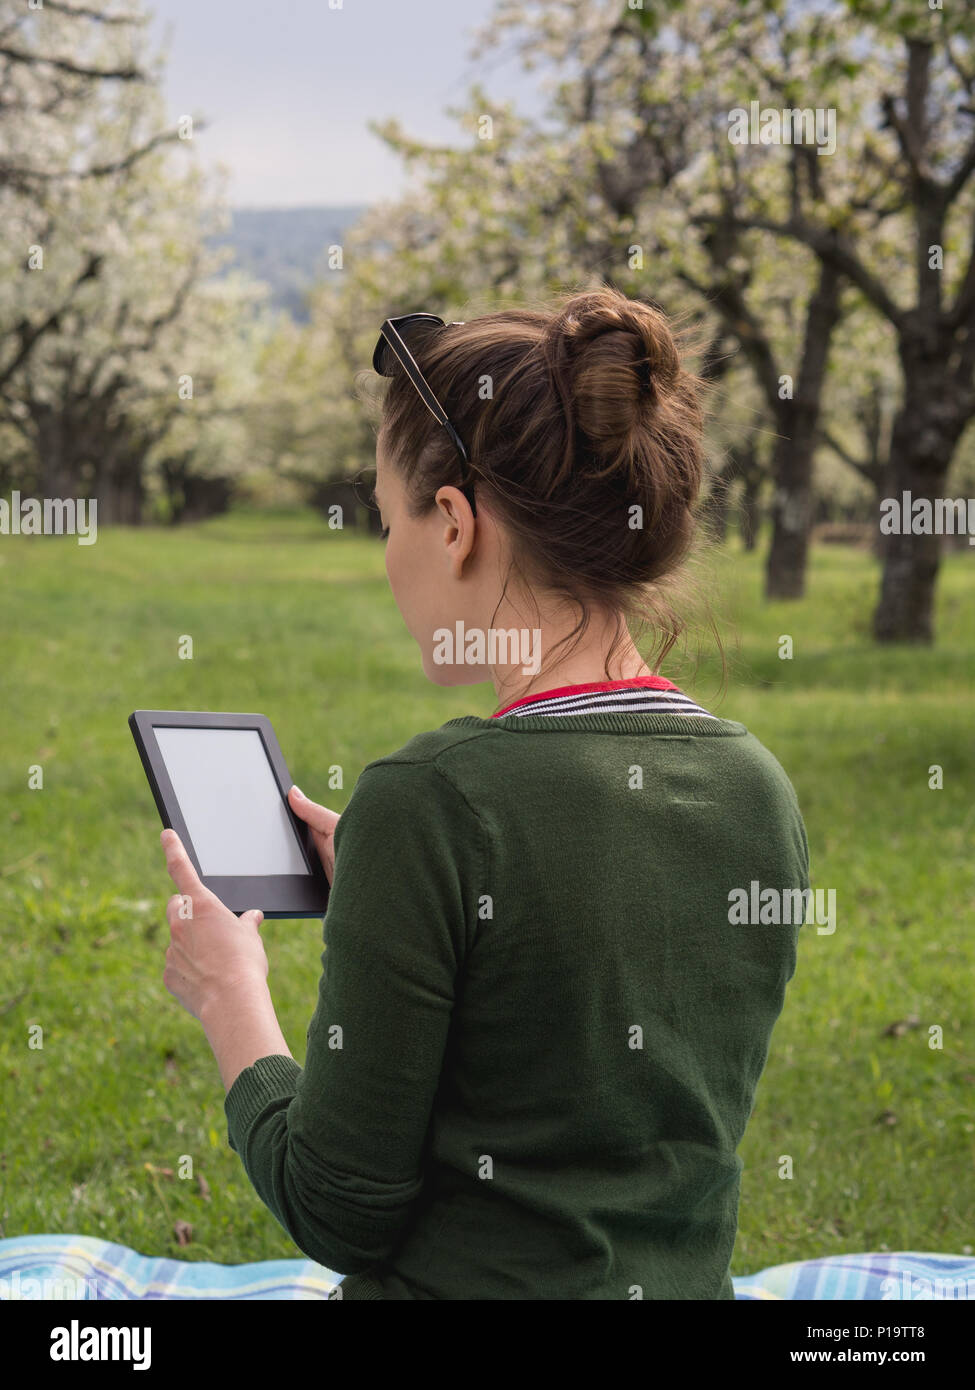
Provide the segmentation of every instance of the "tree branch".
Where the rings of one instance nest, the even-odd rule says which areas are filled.
[[[795,219],[784,223],[758,217],[740,218],[730,215],[732,225],[741,230],[760,230],[805,244],[822,260],[830,264],[854,283],[885,317],[900,330],[904,325],[905,313],[891,298],[882,284],[864,265],[850,245],[833,230],[817,227],[802,219]],[[693,220],[697,226],[713,226],[727,215],[696,216]]]
[[[4,45],[0,47],[0,56],[11,62],[32,66],[42,64],[74,76],[98,79],[115,79],[129,81],[145,81],[145,74],[139,69],[134,67],[111,69],[103,69],[86,67],[66,59],[12,49]]]
[[[972,219],[971,247],[966,271],[958,290],[954,303],[945,316],[946,323],[950,329],[955,330],[967,321],[970,333],[975,336],[975,277],[975,213]]]
[[[861,461],[852,455],[836,438],[828,428],[821,426],[819,432],[822,441],[831,449],[846,463],[873,485],[877,486],[881,480],[882,472],[874,463]]]
[[[50,330],[58,326],[59,320],[69,306],[79,287],[86,281],[97,277],[105,257],[100,253],[91,253],[84,267],[75,280],[62,304],[37,325],[31,325],[25,321],[20,326],[19,330],[21,341],[20,349],[8,365],[0,369],[0,387],[6,384],[25,362],[39,339]]]
[[[0,187],[9,184],[23,193],[32,193],[36,183],[103,177],[128,170],[138,161],[159,146],[179,140],[178,131],[159,132],[143,145],[132,150],[122,159],[76,171],[68,170],[44,171],[0,164]],[[202,124],[196,128],[203,128]]]
[[[44,0],[44,9],[60,13],[72,17],[84,18],[108,25],[140,25],[146,22],[147,16],[139,14],[123,15],[116,15],[108,14],[82,6],[69,5],[59,0]]]
[[[975,173],[975,134],[971,140],[954,175],[944,188],[944,202],[945,208],[950,207],[962,190],[970,177]]]

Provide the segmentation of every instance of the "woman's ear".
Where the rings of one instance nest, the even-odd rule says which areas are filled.
[[[476,527],[475,520],[468,501],[457,487],[444,486],[437,491],[435,500],[446,526],[444,537],[449,559],[455,578],[460,578],[463,564],[473,550]]]

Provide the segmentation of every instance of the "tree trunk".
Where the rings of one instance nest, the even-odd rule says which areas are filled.
[[[905,492],[911,493],[911,500],[944,498],[948,471],[970,407],[953,387],[940,356],[922,360],[920,351],[901,354],[906,393],[894,427],[884,495],[901,503]],[[910,510],[901,508],[900,532],[881,535],[880,550],[883,562],[881,593],[873,618],[874,638],[879,642],[933,643],[934,638],[933,607],[943,540],[942,536],[912,533]]]
[[[731,488],[736,480],[747,470],[755,466],[755,447],[752,441],[739,446],[734,446],[729,451],[723,467],[711,476],[709,493],[702,504],[701,517],[705,528],[713,543],[722,544],[726,541]]]
[[[761,479],[760,473],[747,474],[744,480],[744,488],[740,508],[740,530],[745,551],[750,553],[756,549],[759,521],[759,513],[758,496]]]
[[[234,490],[231,480],[223,477],[208,478],[191,475],[184,480],[183,504],[180,516],[181,522],[191,522],[204,520],[224,513],[229,509]]]
[[[123,447],[118,439],[108,438],[95,475],[93,492],[98,504],[98,523],[109,525],[142,525],[145,497],[145,485],[141,458],[132,451]]]
[[[143,518],[144,490],[140,472],[118,474],[113,472],[108,476],[103,477],[98,486],[96,495],[98,507],[97,516],[99,525],[141,525]]]
[[[774,466],[775,491],[772,508],[773,534],[766,569],[765,597],[771,599],[794,599],[803,597],[813,511],[812,466],[817,441],[822,394],[832,333],[840,314],[841,277],[833,267],[822,264],[816,289],[810,301],[795,399],[779,402]]]
[[[42,496],[48,498],[66,498],[77,496],[77,467],[70,448],[71,441],[59,415],[47,408],[36,410],[34,416],[36,447],[40,466],[39,477]]]
[[[873,618],[874,637],[879,642],[909,642],[928,645],[933,641],[933,602],[940,561],[941,538],[935,535],[894,534],[882,538],[883,575],[880,599]],[[928,477],[905,470],[892,470],[901,474],[891,494],[899,499],[902,489],[910,490],[914,498],[935,496],[937,489],[932,490]]]
[[[184,506],[184,491],[183,487],[187,470],[186,455],[177,458],[166,458],[160,461],[160,474],[163,485],[163,492],[169,507],[169,524],[175,526],[181,523]]]
[[[775,452],[776,487],[772,505],[773,532],[766,568],[765,596],[769,599],[797,599],[804,596],[809,536],[812,512],[812,467],[813,441],[795,426],[791,437],[783,436],[781,429]]]

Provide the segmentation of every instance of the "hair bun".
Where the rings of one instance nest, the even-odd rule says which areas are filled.
[[[628,299],[609,288],[576,296],[567,303],[553,325],[560,336],[570,363],[575,420],[597,454],[611,454],[626,446],[634,431],[651,424],[663,399],[678,385],[682,369],[677,343],[663,314],[649,304]]]

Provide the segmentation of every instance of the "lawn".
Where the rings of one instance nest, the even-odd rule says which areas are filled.
[[[363,764],[454,716],[493,709],[490,685],[442,690],[428,683],[389,592],[378,541],[332,531],[314,514],[234,514],[193,528],[102,531],[94,547],[67,538],[0,537],[3,745],[0,776],[0,1235],[63,1231],[107,1237],[145,1253],[237,1263],[299,1253],[255,1195],[227,1140],[219,1073],[200,1026],[164,990],[165,904],[172,890],[158,843],[160,825],[126,721],[136,707],[260,711],[272,719],[294,778],[312,798],[342,810]],[[971,1252],[975,1215],[973,917],[975,913],[975,572],[970,554],[949,556],[940,577],[935,649],[874,648],[868,634],[878,575],[872,558],[849,548],[814,550],[807,599],[795,604],[760,602],[760,560],[733,549],[713,556],[713,596],[730,668],[723,698],[714,655],[663,668],[705,706],[748,725],[784,764],[799,794],[811,845],[813,886],[836,890],[837,926],[832,936],[804,927],[798,962],[741,1152],[744,1164],[735,1276],[788,1260],[873,1249]],[[263,924],[279,1022],[299,1063],[316,997],[322,924],[312,920]],[[781,635],[793,638],[793,659],[779,659]],[[943,789],[928,787],[932,764],[943,768]],[[29,789],[30,768],[41,766],[44,787]],[[176,1222],[192,1228],[188,1245],[177,1245]],[[192,660],[179,659],[180,639],[193,641]],[[328,786],[332,766],[342,768],[342,788]]]

